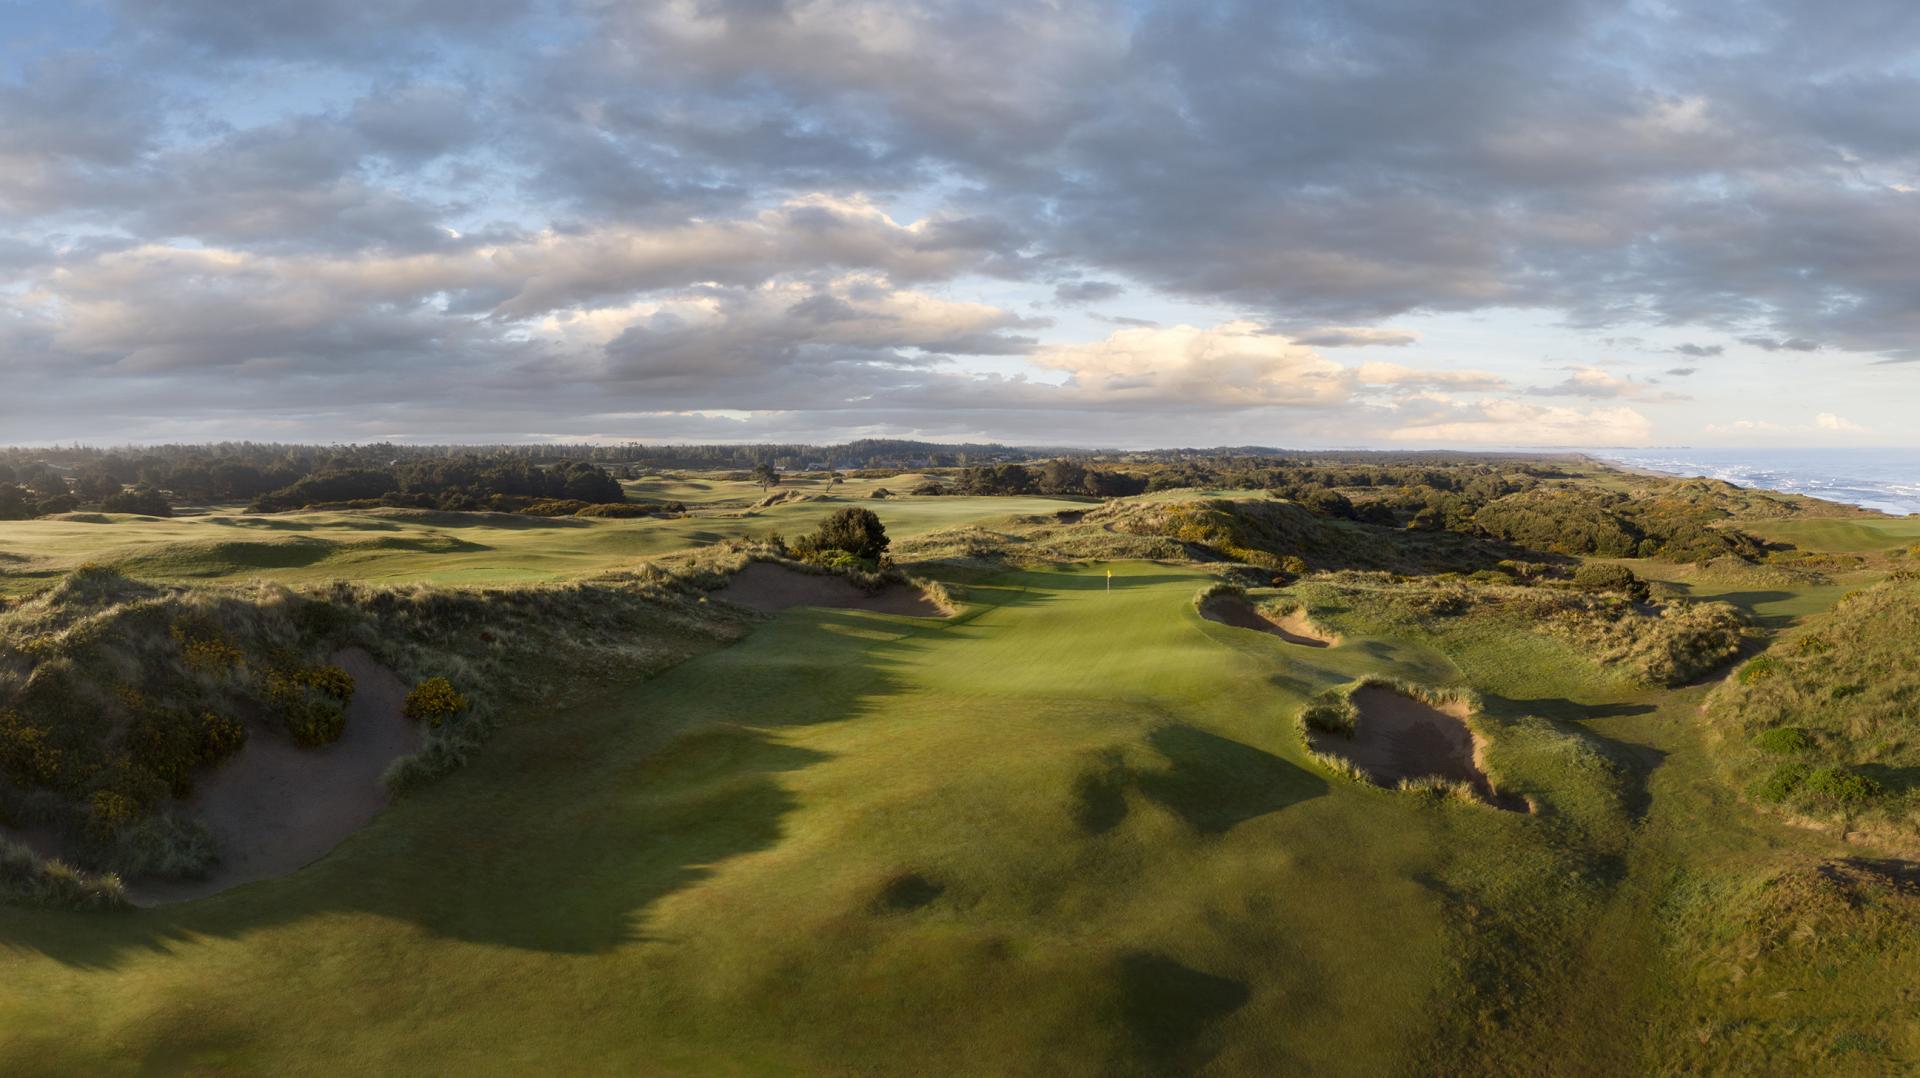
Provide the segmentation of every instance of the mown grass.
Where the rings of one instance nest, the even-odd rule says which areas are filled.
[[[750,510],[736,504],[693,508],[692,515],[673,519],[538,518],[511,514],[438,512],[394,509],[255,515],[226,510],[168,519],[92,514],[82,518],[0,522],[0,595],[38,592],[80,564],[91,562],[158,581],[226,581],[263,579],[290,584],[312,584],[341,578],[373,583],[482,587],[583,579],[646,558],[734,539],[802,535],[848,503],[876,509],[895,538],[1025,514],[1086,507],[1085,503],[1044,498],[904,497],[869,501],[852,481],[829,496]],[[706,480],[718,502],[757,501],[760,489],[749,483]]]

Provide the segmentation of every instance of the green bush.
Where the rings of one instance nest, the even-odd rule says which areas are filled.
[[[1814,740],[1805,730],[1795,727],[1779,727],[1764,731],[1753,739],[1753,745],[1762,752],[1774,755],[1793,755],[1812,751],[1816,746]]]
[[[1777,804],[1784,802],[1795,795],[1806,781],[1812,769],[1807,764],[1799,762],[1786,762],[1778,765],[1768,774],[1753,784],[1750,791],[1755,798],[1764,802]]]
[[[1589,563],[1579,567],[1573,575],[1573,584],[1582,590],[1596,592],[1617,592],[1625,595],[1633,601],[1644,603],[1651,598],[1649,585],[1626,567],[1614,564]]]
[[[826,519],[814,533],[803,537],[794,544],[794,550],[805,559],[826,564],[836,551],[865,563],[876,563],[884,556],[890,543],[883,524],[872,510],[859,507],[848,507],[838,511]]]
[[[1737,676],[1740,684],[1747,685],[1772,678],[1782,670],[1782,664],[1777,658],[1763,655],[1750,661],[1741,668]]]
[[[1830,807],[1845,809],[1856,808],[1878,797],[1882,791],[1881,785],[1872,778],[1844,766],[1832,765],[1815,769],[1804,778],[1803,791],[1809,798]]]

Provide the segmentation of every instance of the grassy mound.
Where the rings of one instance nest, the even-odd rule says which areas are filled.
[[[1349,572],[1312,577],[1290,588],[1288,593],[1338,630],[1428,639],[1466,633],[1515,643],[1528,634],[1548,636],[1564,645],[1565,661],[1589,663],[1644,684],[1668,686],[1689,682],[1725,665],[1739,653],[1748,638],[1748,620],[1728,603],[1673,600],[1638,603],[1623,594],[1590,592],[1569,587],[1491,583],[1461,578],[1405,578],[1392,575]]]
[[[325,658],[343,646],[361,646],[413,682],[447,676],[476,702],[431,725],[423,753],[399,763],[390,781],[400,789],[459,766],[509,702],[566,695],[570,678],[659,669],[742,632],[745,618],[701,599],[700,585],[722,579],[726,555],[712,555],[706,564],[572,585],[476,592],[347,584],[302,594],[273,584],[235,588],[145,584],[99,566],[78,569],[43,594],[0,611],[0,823],[50,828],[87,866],[129,875],[196,876],[218,855],[202,827],[174,810],[202,773],[238,752],[251,736],[285,737],[302,746],[321,747],[341,736],[355,680]]]
[[[1814,630],[1780,644],[1745,665],[1710,697],[1706,712],[1727,743],[1722,759],[1738,784],[1758,800],[1798,813],[1823,818],[1855,818],[1887,825],[1911,825],[1920,820],[1920,719],[1915,716],[1914,701],[1920,694],[1920,575],[1898,575],[1848,597]]]

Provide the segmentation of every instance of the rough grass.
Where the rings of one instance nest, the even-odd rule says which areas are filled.
[[[1898,576],[1848,596],[1824,621],[1743,665],[1710,696],[1705,712],[1721,736],[1729,779],[1759,801],[1802,815],[1831,819],[1855,819],[1875,827],[1909,831],[1920,818],[1920,720],[1915,719],[1914,702],[1920,695],[1920,577]]]
[[[1290,595],[1337,629],[1423,638],[1470,632],[1509,638],[1522,633],[1543,634],[1564,643],[1563,651],[1637,683],[1670,686],[1698,678],[1732,661],[1749,638],[1748,621],[1730,604],[1671,600],[1639,605],[1620,595],[1592,593],[1559,586],[1497,584],[1458,578],[1406,578],[1386,574],[1349,572],[1316,576],[1290,589]]]
[[[728,553],[673,570],[654,568],[572,584],[477,591],[339,583],[303,594],[275,584],[221,587],[146,584],[101,567],[82,567],[42,594],[0,611],[0,814],[7,823],[47,826],[88,866],[137,875],[190,876],[200,874],[218,854],[202,829],[167,806],[191,794],[194,777],[271,725],[284,724],[298,743],[318,745],[334,739],[353,682],[325,664],[325,656],[347,644],[364,647],[410,682],[445,676],[474,703],[430,729],[423,752],[398,762],[388,778],[398,792],[462,765],[509,707],[567,699],[588,679],[641,676],[739,636],[751,619],[703,601],[703,587],[718,584]]]

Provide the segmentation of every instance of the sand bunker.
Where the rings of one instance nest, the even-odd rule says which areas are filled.
[[[1288,643],[1315,648],[1326,648],[1339,642],[1338,636],[1315,627],[1303,611],[1297,610],[1277,618],[1267,616],[1247,601],[1235,595],[1215,595],[1207,598],[1200,605],[1199,612],[1207,619],[1234,627],[1269,633]]]
[[[949,613],[912,586],[889,583],[871,595],[844,576],[806,573],[768,562],[752,562],[738,572],[726,586],[713,593],[715,597],[763,612],[775,612],[795,606],[847,608],[921,617],[942,617]]]
[[[1393,787],[1402,779],[1416,779],[1429,776],[1470,785],[1483,799],[1499,807],[1519,811],[1527,811],[1525,800],[1497,794],[1479,764],[1479,745],[1467,722],[1468,710],[1464,702],[1435,706],[1381,686],[1369,685],[1356,690],[1351,698],[1358,714],[1352,739],[1316,731],[1310,737],[1311,748],[1349,759],[1379,785]]]
[[[393,760],[419,750],[421,733],[402,714],[406,685],[360,649],[348,649],[332,657],[356,679],[344,732],[339,741],[319,749],[299,749],[281,730],[254,727],[241,753],[198,782],[195,795],[183,806],[201,817],[217,839],[221,860],[207,878],[198,880],[142,880],[129,883],[129,897],[138,905],[156,905],[203,897],[242,884],[285,875],[317,860],[370,821],[389,801],[381,776]]]

